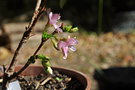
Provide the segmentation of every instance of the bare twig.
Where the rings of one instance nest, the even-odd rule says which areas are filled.
[[[41,4],[41,0],[37,0],[37,2],[36,6],[35,11],[37,11]]]
[[[52,77],[48,76],[45,77],[39,81],[37,83],[35,90],[39,90],[38,89],[40,85],[45,85],[49,80],[54,79]]]
[[[41,84],[39,85],[44,85],[46,83],[50,80],[52,79],[52,77],[48,77],[46,78],[42,81],[40,82]]]
[[[2,90],[6,90],[6,84],[9,78],[7,72],[6,74],[6,69],[4,65],[3,64],[3,69],[4,75],[3,73],[4,76],[3,77]]]
[[[27,28],[26,26],[26,31],[25,31],[21,40],[18,46],[12,59],[11,64],[10,63],[8,70],[7,68],[7,72],[8,72],[12,73],[14,69],[15,63],[16,65],[17,59],[16,58],[23,44],[27,42],[27,41],[30,37],[30,35],[35,25],[39,19],[42,15],[45,10],[45,5],[41,7],[36,11],[35,12],[29,25],[28,26]]]
[[[16,57],[18,56],[19,52],[23,45],[23,44],[27,42],[27,41],[30,37],[30,35],[35,25],[39,19],[43,14],[45,10],[45,0],[44,1],[42,5],[39,4],[41,3],[40,0],[38,0],[36,8],[36,11],[35,11],[31,21],[28,26],[27,28],[26,26],[26,31],[25,31],[19,44],[15,52],[11,62],[8,69],[6,69],[8,70],[4,72],[3,81],[2,90],[6,90],[6,85],[8,81],[12,79],[10,76],[12,76],[12,74],[14,70],[15,65],[17,61]]]

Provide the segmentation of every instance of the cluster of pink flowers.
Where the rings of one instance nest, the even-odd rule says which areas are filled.
[[[70,35],[67,40],[62,40],[58,41],[57,46],[58,49],[62,51],[63,55],[63,59],[67,59],[69,49],[72,51],[76,51],[75,45],[79,43],[78,42],[75,38],[70,38]],[[57,23],[61,16],[59,15],[61,14],[53,14],[52,12],[48,12],[49,25],[50,23],[56,30],[56,32],[61,33],[64,31],[61,29],[61,25],[62,25],[60,22],[59,26]]]

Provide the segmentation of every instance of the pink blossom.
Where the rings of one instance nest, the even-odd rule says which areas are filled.
[[[57,23],[61,16],[59,15],[61,14],[54,14],[51,12],[49,12],[48,15],[49,20],[49,24],[53,25],[56,30],[58,33],[63,31],[62,30],[60,27],[61,27],[61,24],[57,25]]]
[[[66,59],[68,55],[68,49],[70,49],[72,51],[76,51],[75,45],[79,42],[74,38],[69,38],[65,41],[59,41],[58,45],[58,49],[61,49],[64,56],[63,55],[63,59]]]

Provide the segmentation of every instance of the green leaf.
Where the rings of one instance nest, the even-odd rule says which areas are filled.
[[[58,77],[54,78],[58,81],[62,81],[63,79]]]
[[[52,37],[56,37],[54,35],[50,34],[46,33],[48,32],[43,32],[42,37],[44,40],[48,39]]]
[[[65,32],[74,33],[72,32],[77,32],[79,30],[78,27],[71,28],[73,27],[70,25],[66,25],[68,26],[63,26],[63,31]]]
[[[50,67],[51,65],[49,61],[46,61],[42,60],[42,64],[46,69],[46,67]]]
[[[78,27],[76,27],[72,28],[69,32],[71,33],[76,32],[79,30]]]
[[[63,7],[67,1],[68,0],[60,0],[60,8],[64,8]]]
[[[70,25],[66,25],[68,26],[64,26],[63,29],[64,32],[69,32],[72,28],[72,26]]]
[[[37,55],[36,54],[36,59],[41,59],[41,63],[47,73],[52,74],[53,74],[53,70],[51,69],[50,58],[41,54]]]
[[[36,59],[41,59],[42,61],[46,61],[46,62],[50,60],[50,58],[44,55],[40,54],[38,55],[36,55]]]

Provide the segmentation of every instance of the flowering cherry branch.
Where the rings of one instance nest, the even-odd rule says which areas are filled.
[[[38,47],[34,53],[33,54],[33,55],[28,58],[28,60],[24,66],[17,72],[13,72],[14,70],[15,65],[17,61],[16,58],[18,54],[20,49],[24,43],[26,43],[29,38],[33,28],[45,10],[45,4],[41,4],[43,5],[37,10],[37,7],[31,22],[26,29],[20,42],[16,50],[10,65],[6,72],[4,72],[3,83],[3,88],[1,89],[5,90],[6,86],[5,88],[6,83],[17,76],[22,72],[31,64],[35,63],[36,58],[37,59],[40,59],[43,67],[44,67],[45,71],[49,74],[53,74],[53,70],[51,69],[50,58],[46,56],[39,54],[38,55],[39,50],[40,50],[47,40],[51,39],[52,42],[54,47],[58,50],[61,50],[63,54],[63,59],[65,59],[67,58],[69,49],[73,51],[75,51],[76,50],[75,45],[79,43],[78,42],[76,39],[77,38],[71,38],[70,36],[66,39],[58,39],[56,35],[55,37],[55,34],[63,34],[61,33],[66,32],[70,33],[78,31],[78,29],[77,27],[71,28],[73,27],[69,25],[65,26],[62,23],[58,24],[58,21],[60,18],[61,17],[60,14],[53,14],[53,12],[51,12],[49,8],[47,11],[48,21],[44,29],[43,30],[41,41]],[[49,26],[53,26],[55,30],[51,33],[47,33],[48,29]],[[39,6],[40,0],[39,0],[37,6]]]
[[[35,57],[40,49],[41,49],[45,42],[49,39],[53,37],[55,38],[55,36],[53,36],[57,33],[61,33],[57,30],[60,30],[60,28],[62,33],[63,31],[60,27],[56,28],[55,28],[54,23],[55,25],[57,21],[58,22],[60,15],[61,14],[52,14],[52,12],[49,13],[51,14],[47,14],[49,18],[48,21],[48,23],[47,23],[42,35],[41,42],[37,49],[32,56],[33,57]],[[55,43],[57,50],[62,50],[64,57],[62,58],[66,59],[67,58],[68,50],[69,49],[73,51],[75,51],[75,49],[74,45],[75,45],[79,42],[74,38],[70,38],[70,37],[65,41],[60,40],[56,42]],[[23,71],[32,63],[34,63],[29,59],[25,65],[17,72],[16,72],[11,76],[12,78],[18,75]],[[47,24],[51,24],[55,29],[56,30],[51,34],[46,33],[48,32],[44,32],[47,30],[48,26],[51,26]],[[50,71],[51,73],[52,71],[50,68],[49,66],[49,68],[50,70],[48,72]],[[66,25],[65,29],[66,31],[66,27],[67,27]],[[75,31],[77,31],[76,29]],[[72,31],[73,33],[73,30]],[[53,43],[54,45],[54,42]],[[44,66],[45,68],[45,65]]]
[[[41,49],[41,48],[48,39],[51,38],[55,33],[57,33],[56,29],[52,34],[48,34],[44,32],[47,30],[47,28],[48,28],[49,24],[52,24],[50,23],[51,21],[55,21],[56,23],[57,21],[55,21],[55,20],[59,20],[55,18],[50,18],[50,19],[48,19],[48,22],[45,27],[43,32],[43,35],[42,36],[40,45],[38,46],[37,50],[34,52],[34,54],[32,55],[32,57],[35,57],[40,49]],[[11,79],[17,76],[18,75],[22,72],[32,63],[30,59],[26,63],[18,72],[14,72],[13,75],[10,76],[10,79]],[[54,15],[57,15],[57,14],[54,14]],[[49,17],[49,16],[48,17]],[[55,19],[55,20],[54,19]],[[30,57],[31,58],[31,57]]]

